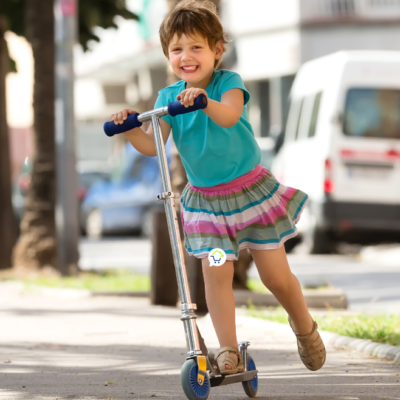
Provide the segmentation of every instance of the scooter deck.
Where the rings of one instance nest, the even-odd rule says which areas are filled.
[[[257,376],[258,370],[252,370],[250,371],[245,371],[245,372],[228,375],[218,376],[210,379],[211,388],[212,387],[226,385],[239,382],[247,381],[251,380]]]

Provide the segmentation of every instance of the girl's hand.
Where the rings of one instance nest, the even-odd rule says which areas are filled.
[[[130,114],[134,114],[138,112],[133,110],[127,109],[125,109],[120,112],[115,114],[112,114],[110,118],[111,121],[114,121],[115,125],[122,124],[127,118],[129,113]]]
[[[208,98],[207,94],[205,90],[200,88],[191,88],[183,90],[177,97],[177,100],[181,100],[181,104],[185,106],[186,108],[190,106],[194,105],[194,100],[201,94],[203,94]]]

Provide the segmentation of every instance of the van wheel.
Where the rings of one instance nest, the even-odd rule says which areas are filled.
[[[336,248],[336,244],[333,238],[329,236],[329,232],[323,230],[318,228],[314,228],[307,231],[304,235],[302,246],[304,250],[307,254],[326,254],[335,253]]]
[[[292,253],[294,248],[298,245],[300,241],[298,237],[294,237],[284,242],[284,244],[285,250],[287,254]]]
[[[88,238],[93,239],[100,239],[103,235],[103,221],[101,211],[97,209],[93,209],[89,214],[87,218],[86,225],[86,233]]]
[[[153,227],[153,220],[154,210],[152,209],[147,209],[143,217],[141,231],[141,235],[146,238],[151,238]]]

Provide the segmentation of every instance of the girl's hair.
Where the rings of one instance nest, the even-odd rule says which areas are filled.
[[[214,3],[208,0],[182,0],[167,14],[162,23],[159,30],[160,39],[163,51],[166,57],[169,58],[168,47],[172,38],[176,33],[179,39],[184,34],[188,36],[192,36],[199,34],[206,38],[209,46],[214,50],[217,42],[222,40],[224,53],[226,51],[225,44],[229,43],[225,36],[225,33],[217,13],[216,7]],[[214,68],[216,68],[221,60],[215,60]]]

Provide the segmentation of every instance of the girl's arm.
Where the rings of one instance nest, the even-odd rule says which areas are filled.
[[[146,132],[140,127],[132,129],[124,133],[125,137],[132,145],[135,149],[146,156],[153,157],[157,155],[153,129],[151,122]],[[133,110],[125,109],[117,114],[112,114],[111,119],[116,124],[122,124],[127,118],[128,114],[133,114],[137,112]],[[161,118],[161,125],[163,140],[165,145],[168,139],[171,130],[171,126],[165,121]]]
[[[242,114],[244,103],[244,94],[242,89],[236,88],[225,91],[221,98],[221,102],[210,99],[208,99],[208,104],[206,108],[201,110],[217,124],[222,127],[227,128],[234,126],[239,120]],[[182,101],[180,102],[187,107],[194,104],[194,100],[199,94],[203,94],[208,97],[204,89],[197,88],[190,88],[183,91],[177,97],[177,99]]]

